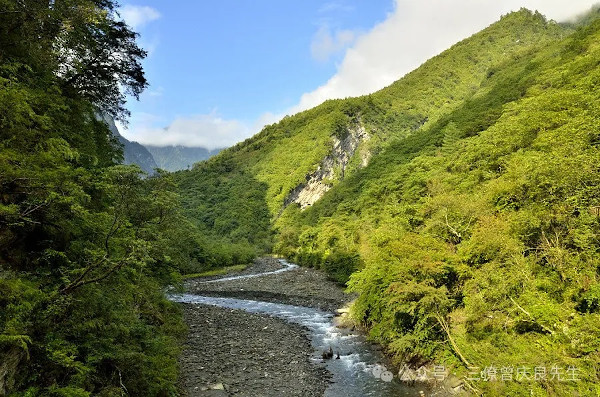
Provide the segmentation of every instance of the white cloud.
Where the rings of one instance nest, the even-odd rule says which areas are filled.
[[[313,91],[304,94],[297,105],[288,110],[287,115],[314,107],[326,100],[351,96],[357,96],[373,92],[385,87],[417,67],[428,59],[498,20],[501,15],[524,7],[538,10],[548,17],[559,21],[566,20],[591,8],[599,0],[580,0],[576,2],[567,2],[563,0],[459,0],[455,1],[439,0],[395,0],[395,10],[390,13],[385,21],[377,25],[370,31],[359,36],[351,47],[347,49],[344,57],[335,74],[324,84]],[[335,48],[336,40],[330,36],[330,44],[325,40],[321,55],[327,54],[326,48]]]
[[[329,60],[332,55],[339,53],[345,49],[353,43],[356,37],[356,33],[350,30],[339,30],[333,33],[333,34],[328,26],[321,26],[313,38],[311,45],[311,54],[314,59],[321,62],[325,62]]]
[[[179,145],[202,147],[209,149],[228,147],[250,136],[252,131],[242,123],[236,120],[226,120],[220,117],[216,113],[197,115],[189,117],[181,117],[174,120],[168,127],[157,129],[156,125],[161,121],[156,116],[144,113],[133,113],[131,119],[131,129],[120,129],[123,136],[130,140],[145,144],[160,146]]]
[[[132,29],[136,30],[140,28],[148,23],[153,21],[159,19],[161,15],[157,10],[151,7],[147,6],[143,6],[125,5],[118,11],[123,19]]]
[[[127,138],[143,143],[159,145],[178,144],[211,148],[230,146],[258,132],[264,125],[276,122],[286,114],[293,114],[313,107],[328,99],[362,95],[376,91],[390,84],[417,67],[428,59],[498,20],[501,15],[524,7],[538,10],[551,19],[562,21],[588,10],[600,0],[579,0],[573,3],[562,0],[418,0],[395,0],[395,8],[385,20],[369,31],[357,36],[338,32],[333,34],[328,30],[321,32],[320,40],[314,40],[311,50],[316,58],[327,58],[340,47],[352,42],[336,72],[326,83],[316,89],[301,96],[297,104],[280,115],[266,112],[250,125],[234,120],[225,120],[213,114],[177,119],[167,128],[154,128],[159,121],[148,115],[133,115],[131,131],[124,131]],[[338,3],[330,3],[325,11],[335,8]]]

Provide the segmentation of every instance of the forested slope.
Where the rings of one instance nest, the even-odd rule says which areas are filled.
[[[228,173],[244,173],[267,186],[265,201],[271,216],[276,218],[282,210],[289,194],[306,180],[307,176],[318,168],[324,158],[332,152],[336,138],[341,141],[358,125],[366,130],[367,139],[358,139],[358,147],[344,167],[343,178],[348,176],[361,167],[360,156],[369,158],[392,142],[418,131],[459,106],[481,89],[480,85],[492,67],[569,33],[569,29],[545,21],[544,16],[523,11],[508,15],[492,26],[454,46],[390,86],[376,93],[358,98],[328,101],[318,107],[284,119],[278,123],[267,127],[257,135],[221,153],[212,161],[205,162],[195,170],[178,174],[185,184],[182,194],[189,197],[189,206],[202,205],[202,199],[188,195],[195,183],[211,183],[201,176],[213,165],[218,168],[226,161]],[[325,184],[333,185],[342,178],[342,173],[336,172]]]
[[[346,180],[313,207],[279,222],[288,232],[278,249],[310,263],[332,265],[331,253],[359,254],[361,270],[350,278],[350,288],[360,294],[353,313],[399,359],[417,360],[432,359],[461,368],[469,364],[480,367],[557,367],[564,377],[569,366],[577,368],[581,382],[480,382],[476,386],[489,395],[572,395],[576,390],[584,395],[593,395],[597,381],[598,345],[600,339],[598,283],[599,215],[598,133],[600,125],[598,81],[600,23],[595,22],[565,40],[493,69],[483,86],[490,87],[420,132],[391,146],[361,172]]]
[[[563,379],[517,379],[507,382],[471,382],[472,387],[489,395],[592,395],[597,391],[600,331],[599,211],[600,75],[600,23],[593,12],[577,27],[550,23],[541,16],[524,10],[507,16],[489,28],[455,46],[382,91],[362,98],[332,101],[268,127],[258,135],[188,172],[177,175],[188,210],[212,214],[198,221],[208,228],[228,222],[218,235],[250,242],[257,229],[265,233],[263,241],[269,241],[266,216],[274,232],[274,250],[306,265],[322,267],[359,294],[352,313],[399,362],[446,364],[465,378],[474,368],[521,368],[533,373],[534,367],[557,368]],[[288,199],[291,192],[308,185],[318,189],[327,184],[321,197],[308,207]],[[369,134],[354,147],[348,162],[334,153],[359,126]],[[228,199],[212,203],[196,192],[209,188]],[[249,213],[254,232],[236,212],[240,204]],[[570,366],[579,381],[565,381]],[[251,185],[256,193],[251,197],[241,195]],[[223,167],[217,178],[210,176],[217,166]]]

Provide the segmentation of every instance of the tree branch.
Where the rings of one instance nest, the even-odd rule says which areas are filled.
[[[87,280],[83,280],[83,279],[76,283],[73,283],[59,291],[61,294],[66,295],[83,286],[101,281],[107,278],[118,270],[125,265],[126,261],[123,259],[115,265],[100,276]]]
[[[461,360],[467,367],[468,367],[472,366],[470,364],[462,354],[460,350],[451,335],[449,327],[447,323],[440,315],[436,315],[435,317],[438,322],[447,335],[449,341],[452,347],[458,356]]]
[[[446,225],[452,233],[453,234],[460,240],[462,240],[462,236],[460,232],[459,232],[452,226],[449,223],[447,214],[445,214],[445,219]]]
[[[510,296],[509,297],[509,298],[514,305],[518,308],[531,319],[534,323],[538,325],[547,332],[553,335],[554,335],[554,331],[545,326],[537,321],[532,315],[521,306]]]
[[[104,257],[94,264],[90,265],[86,269],[78,278],[62,289],[61,288],[60,293],[64,293],[75,288],[93,269],[97,268],[104,262],[108,259],[105,255]]]

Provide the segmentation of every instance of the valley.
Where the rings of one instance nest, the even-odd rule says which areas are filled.
[[[236,243],[244,239],[260,251],[277,253],[305,267],[320,269],[358,296],[352,307],[354,320],[369,330],[369,338],[381,344],[398,365],[440,361],[466,379],[471,368],[572,367],[577,363],[582,382],[477,382],[470,391],[487,395],[531,395],[591,393],[598,351],[579,343],[597,339],[595,298],[598,221],[589,208],[597,202],[597,149],[594,143],[598,128],[597,61],[598,24],[592,16],[580,24],[558,24],[537,13],[523,10],[503,16],[500,21],[445,51],[385,89],[363,97],[329,101],[312,109],[287,118],[189,171],[176,174],[184,206],[200,228]]]
[[[290,115],[264,113],[257,122],[276,119],[250,138],[250,114],[278,85],[311,84],[288,74],[296,63],[274,57],[297,41],[245,57],[242,67],[261,59],[261,66],[228,75],[225,70],[243,63],[225,61],[234,50],[253,51],[242,45],[210,47],[223,56],[217,75],[203,75],[202,67],[219,63],[211,54],[196,49],[221,35],[195,36],[209,25],[178,23],[196,7],[222,7],[211,2],[190,2],[183,8],[165,6],[164,15],[149,6],[121,5],[112,0],[24,1],[0,0],[0,397],[237,396],[440,396],[533,397],[595,396],[600,388],[600,7],[558,22],[526,7],[506,13],[490,25],[440,52],[386,87],[354,97],[328,96],[315,107],[288,107]],[[341,51],[354,60],[369,42],[398,21],[409,4],[397,1],[392,11],[368,33],[319,29],[313,39],[329,42],[331,68]],[[140,46],[161,41],[135,31],[152,22],[173,40],[164,50],[177,51],[178,57],[158,56]],[[117,124],[126,125],[133,108],[143,142],[170,142],[172,146],[141,145],[120,135]],[[212,107],[209,114],[196,114],[198,105],[220,100],[233,102],[239,119],[228,119]],[[311,10],[311,15],[352,14],[337,3]],[[147,92],[146,61],[151,74],[169,85]],[[267,18],[271,24],[283,21],[285,7],[305,7],[305,2],[278,3],[281,18]],[[244,15],[265,4],[253,4],[233,26],[257,21]],[[400,36],[377,41],[389,51]],[[256,95],[240,105],[234,92]],[[305,47],[318,51],[304,30]],[[261,21],[254,34],[271,32]],[[253,38],[253,34],[231,34],[235,40]],[[183,47],[179,28],[191,35]],[[194,64],[188,76],[178,68]],[[318,91],[339,80],[337,74]]]

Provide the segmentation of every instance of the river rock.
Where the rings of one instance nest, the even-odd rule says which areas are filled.
[[[241,311],[194,304],[183,304],[184,317],[189,324],[201,324],[201,326],[190,327],[183,354],[180,359],[182,378],[182,387],[189,397],[217,396],[256,397],[305,397],[322,396],[329,382],[329,376],[326,370],[311,362],[310,358],[314,351],[302,327],[276,318],[251,314]]]
[[[230,395],[224,390],[208,390],[203,392],[198,396],[205,397],[227,397]]]

